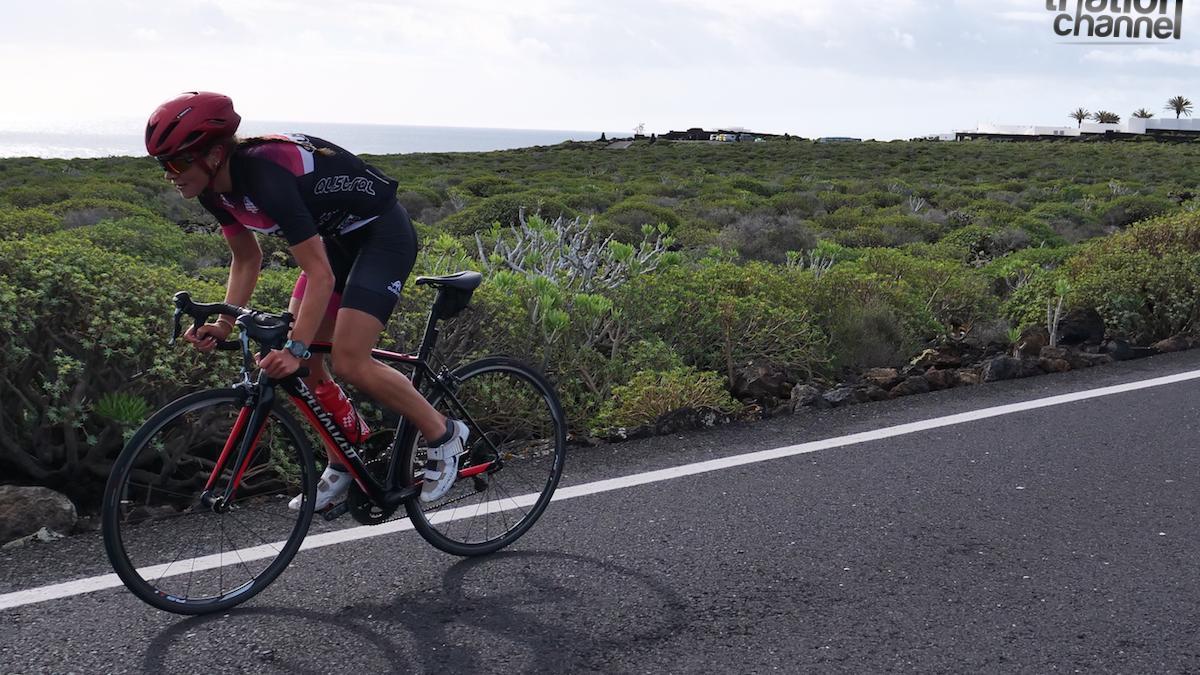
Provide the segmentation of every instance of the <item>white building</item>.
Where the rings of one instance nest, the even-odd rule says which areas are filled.
[[[955,137],[960,139],[992,136],[1015,137],[1078,137],[1088,135],[1118,134],[1157,135],[1177,133],[1183,135],[1195,133],[1200,135],[1200,119],[1149,118],[1131,118],[1116,124],[1106,123],[1084,122],[1075,126],[1006,125],[991,123],[980,123],[975,130],[965,130],[956,132]]]

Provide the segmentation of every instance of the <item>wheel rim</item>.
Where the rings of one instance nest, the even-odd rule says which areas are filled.
[[[446,396],[433,403],[446,416],[454,418],[469,417],[473,424],[461,468],[480,467],[500,456],[500,469],[460,479],[444,497],[433,503],[418,502],[421,511],[413,517],[423,520],[433,532],[447,541],[463,547],[482,547],[518,536],[543,510],[561,473],[565,443],[565,424],[552,394],[528,376],[514,369],[495,367],[468,373],[458,384],[456,395],[466,409],[461,411]],[[424,438],[418,436],[410,465],[411,482],[419,481],[425,464],[427,444]]]
[[[110,516],[119,547],[136,584],[160,599],[180,605],[222,604],[243,596],[261,580],[270,580],[277,573],[276,562],[291,548],[287,543],[306,530],[311,509],[289,510],[288,501],[314,480],[294,434],[273,414],[268,420],[234,501],[217,510],[200,502],[206,482],[242,407],[242,397],[230,394],[230,398],[202,400],[177,412],[143,439],[134,457],[124,464]],[[222,494],[234,471],[229,465],[221,474],[213,492]]]

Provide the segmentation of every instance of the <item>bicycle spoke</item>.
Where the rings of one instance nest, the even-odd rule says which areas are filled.
[[[241,556],[239,548],[232,538],[233,537],[229,537],[229,542],[232,547],[231,552],[237,556],[239,564],[243,567],[250,576],[248,581],[252,581],[257,575],[250,570]],[[225,532],[224,527],[222,527],[222,533],[228,536]],[[243,582],[244,583],[237,586],[239,587],[247,582]],[[222,595],[224,594],[222,589]]]
[[[271,512],[271,511],[247,505],[240,505],[240,510],[252,511],[281,520],[289,522],[295,522],[295,516],[288,516]]]
[[[438,548],[460,555],[472,555],[496,551],[519,537],[545,509],[560,474],[565,450],[565,424],[561,409],[550,388],[536,373],[510,359],[490,358],[459,368],[454,396],[430,399],[447,416],[467,419],[472,432],[466,467],[482,466],[492,462],[502,462],[498,470],[459,479],[448,495],[437,504],[409,507],[409,514],[417,530]],[[419,476],[425,449],[417,447],[406,449],[406,465],[412,467],[414,482]],[[541,492],[531,506],[518,500],[517,496]],[[482,489],[476,488],[476,482],[483,482]]]
[[[170,569],[179,559],[186,547],[179,547],[179,551],[176,555],[166,566],[163,570],[158,579],[156,583],[160,583],[162,579],[168,577],[167,573]]]
[[[233,388],[192,393],[166,406],[136,431],[116,462],[106,491],[102,518],[107,553],[121,579],[139,598],[161,609],[186,614],[224,610],[249,598],[284,570],[307,533],[313,515],[310,501],[298,512],[285,512],[285,495],[306,494],[316,488],[310,445],[296,421],[283,408],[267,408],[266,432],[259,437],[259,450],[247,461],[238,501],[214,508],[200,506],[203,489],[211,481],[217,460],[227,447],[236,447],[244,438],[229,439],[242,415],[247,391]],[[220,471],[214,495],[222,495],[236,472]],[[244,555],[246,549],[258,549],[253,556]],[[244,589],[229,598],[229,589]]]
[[[275,542],[270,541],[268,538],[265,538],[252,528],[247,525],[235,515],[231,513],[231,519],[252,535],[257,538],[259,542],[269,546],[277,551],[281,550],[275,546]]]
[[[220,549],[219,556],[219,565],[218,569],[219,575],[218,591],[217,595],[220,596],[224,594],[224,521],[220,519],[219,524],[220,533],[219,542]]]

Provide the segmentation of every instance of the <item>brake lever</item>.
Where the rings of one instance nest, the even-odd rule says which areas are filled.
[[[183,312],[181,308],[177,307],[173,314],[173,328],[172,335],[168,343],[170,346],[174,346],[181,332],[181,319]]]

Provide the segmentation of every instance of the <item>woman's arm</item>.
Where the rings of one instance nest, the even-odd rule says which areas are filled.
[[[249,302],[258,279],[262,264],[263,254],[255,235],[248,231],[244,230],[226,238],[232,254],[225,303],[241,306],[246,306]],[[232,326],[232,322],[236,317],[223,316]]]
[[[232,255],[225,301],[226,303],[244,306],[248,303],[257,282],[258,275],[261,268],[262,252],[255,236],[249,231],[242,229],[233,233],[226,229],[225,236]],[[202,352],[212,351],[219,340],[225,339],[233,329],[236,317],[228,315],[221,315],[214,324],[206,324],[195,330],[189,326],[184,336],[186,340],[194,344]]]
[[[307,283],[292,331],[291,338],[307,345],[311,344],[325,315],[326,309],[334,290],[335,278],[326,253],[324,242],[320,236],[313,236],[289,248],[307,278]]]

